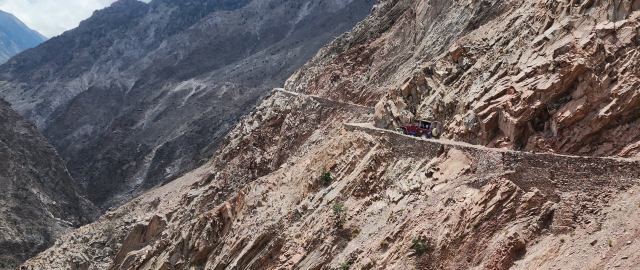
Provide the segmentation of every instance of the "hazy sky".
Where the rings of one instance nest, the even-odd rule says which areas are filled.
[[[94,11],[108,6],[117,0],[0,0],[0,10],[11,13],[17,17],[29,27],[37,31],[48,38],[61,34],[65,31],[77,27],[81,21],[89,18]]]

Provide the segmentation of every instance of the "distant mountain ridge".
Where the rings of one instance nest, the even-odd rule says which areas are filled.
[[[29,28],[21,21],[12,14],[0,10],[0,64],[5,62],[13,56],[23,51],[37,46],[48,39],[36,31]]]

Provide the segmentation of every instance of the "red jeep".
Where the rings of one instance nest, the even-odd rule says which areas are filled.
[[[420,136],[424,138],[437,137],[441,134],[441,126],[439,122],[432,122],[421,120],[416,123],[417,124],[411,125],[404,125],[396,129],[399,133],[408,134],[416,136]]]

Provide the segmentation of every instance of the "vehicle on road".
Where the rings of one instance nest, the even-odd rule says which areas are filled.
[[[428,138],[433,137],[438,138],[442,132],[442,128],[440,122],[434,121],[433,122],[422,120],[418,120],[415,124],[409,125],[404,125],[395,129],[399,132],[408,135],[421,136],[419,137]]]

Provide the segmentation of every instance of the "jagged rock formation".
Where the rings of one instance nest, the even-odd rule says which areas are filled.
[[[28,259],[51,246],[58,237],[82,225],[98,218],[99,210],[83,197],[79,189],[69,175],[62,160],[33,124],[13,111],[7,102],[0,98],[0,186],[2,190],[0,194],[0,269],[13,269]]]
[[[0,76],[5,82],[0,88],[0,94],[10,101],[16,110],[36,123],[64,159],[73,178],[85,188],[93,201],[103,209],[119,205],[158,184],[172,180],[206,162],[221,142],[223,137],[244,114],[251,110],[272,87],[280,86],[288,76],[316,53],[319,48],[352,27],[368,13],[373,2],[369,0],[340,1],[328,0],[298,1],[207,1],[203,0],[181,1],[157,0],[147,4],[134,0],[120,0],[108,8],[98,11],[78,27],[14,58],[11,62],[0,67]]]
[[[47,40],[47,38],[35,31],[29,28],[17,18],[11,14],[0,10],[0,64],[4,63],[13,56],[23,51],[36,46]]]
[[[25,269],[105,268],[118,269],[463,269],[600,269],[611,267],[634,270],[640,262],[638,223],[640,219],[640,161],[632,159],[589,157],[515,151],[469,144],[461,141],[480,142],[483,134],[464,133],[456,119],[478,121],[466,114],[474,108],[457,105],[468,99],[481,104],[472,88],[453,87],[456,83],[494,81],[518,75],[521,70],[483,69],[484,73],[463,75],[477,65],[493,67],[494,63],[471,60],[489,56],[501,45],[504,59],[514,56],[506,48],[518,40],[503,38],[533,31],[523,27],[506,32],[500,25],[512,25],[544,10],[562,9],[558,16],[588,17],[611,9],[612,18],[631,13],[636,3],[612,1],[487,1],[379,1],[365,20],[330,44],[286,82],[287,91],[276,91],[232,129],[212,161],[178,180],[150,192],[63,238],[52,248],[24,264]],[[428,117],[427,112],[447,124],[452,140],[425,140],[372,126],[386,127],[419,117]],[[498,91],[506,98],[493,100],[490,89],[479,91],[486,109],[503,101],[511,107],[496,111],[500,115],[511,114],[517,90],[516,86]],[[552,69],[547,65],[545,78],[570,79],[582,62],[572,61]],[[483,34],[490,45],[485,54],[476,53],[462,42]],[[499,131],[491,135],[501,137],[522,126],[497,123]],[[612,134],[612,138],[635,137],[635,129]],[[515,136],[504,144],[488,144],[518,149]],[[558,141],[573,141],[569,133],[557,132]],[[519,110],[532,112],[535,108],[523,101]],[[635,108],[631,98],[617,109]],[[538,69],[533,75],[530,79],[544,74],[545,69]],[[625,46],[611,57],[622,57]],[[570,31],[572,23],[558,28]],[[610,88],[594,88],[598,94]]]
[[[438,56],[415,62],[416,67],[407,67],[404,71],[406,75],[377,105],[377,126],[389,128],[409,121],[413,118],[426,118],[442,120],[447,126],[450,138],[496,147],[600,156],[638,157],[640,149],[638,77],[640,73],[637,60],[638,32],[640,25],[640,2],[623,0],[609,1],[549,1],[513,2],[511,11],[463,35]],[[486,2],[470,1],[470,7],[483,6]]]
[[[638,74],[635,54],[638,43],[638,11],[640,4],[636,1],[438,1],[381,7],[391,12],[376,16],[375,10],[368,22],[359,26],[358,36],[342,36],[295,74],[287,84],[287,89],[339,99],[377,105],[376,125],[380,127],[391,128],[422,118],[442,121],[447,127],[448,138],[496,147],[601,156],[616,155],[626,157],[637,156],[639,139],[636,81]],[[334,62],[330,55],[338,56]]]

